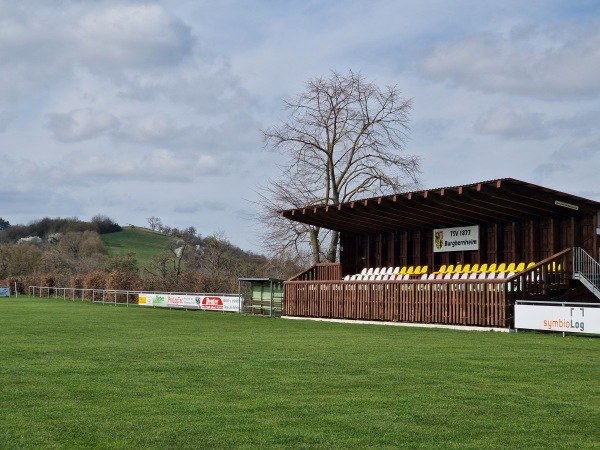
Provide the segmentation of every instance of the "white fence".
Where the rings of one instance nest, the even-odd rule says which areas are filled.
[[[74,301],[90,301],[98,303],[129,306],[164,307],[171,309],[192,309],[213,310],[235,312],[242,312],[243,306],[241,297],[237,294],[219,293],[199,293],[117,290],[72,288],[37,286],[29,286],[29,295],[35,297],[46,297],[61,298]],[[148,302],[151,297],[153,301]],[[160,299],[159,302],[153,299]]]

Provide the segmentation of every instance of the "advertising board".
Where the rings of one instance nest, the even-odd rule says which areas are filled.
[[[199,294],[191,295],[154,293],[140,293],[138,297],[138,304],[142,306],[163,307],[189,309],[196,309],[231,312],[240,312],[240,300],[238,296],[232,295]]]
[[[515,306],[515,328],[573,333],[600,334],[600,308],[581,304],[542,305],[536,304],[521,304],[517,303]]]

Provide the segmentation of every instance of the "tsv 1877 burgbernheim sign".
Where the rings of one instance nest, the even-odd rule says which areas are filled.
[[[466,251],[479,250],[479,226],[467,226],[465,227],[446,228],[440,229],[435,229],[433,235],[433,248],[434,252]]]

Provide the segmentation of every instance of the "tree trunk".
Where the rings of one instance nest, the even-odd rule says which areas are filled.
[[[310,232],[310,239],[313,265],[320,263],[320,244],[318,235],[319,233],[319,228],[311,227]]]
[[[337,231],[332,231],[330,244],[328,249],[327,258],[327,262],[336,262],[337,258],[337,252],[339,240],[339,232]]]

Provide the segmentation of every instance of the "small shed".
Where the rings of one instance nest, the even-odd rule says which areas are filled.
[[[281,316],[284,304],[284,290],[283,279],[269,278],[239,278],[238,283],[239,287],[238,291],[243,301],[243,310],[247,313],[271,316]]]

